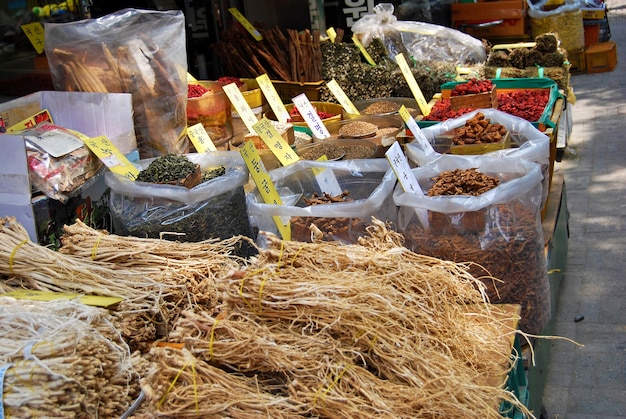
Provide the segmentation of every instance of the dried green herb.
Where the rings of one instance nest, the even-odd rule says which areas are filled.
[[[181,181],[191,174],[195,172],[197,165],[189,160],[186,156],[169,154],[157,158],[138,174],[136,181],[163,184]]]
[[[202,173],[202,177],[200,183],[203,183],[223,175],[226,173],[226,167],[224,166],[218,166],[220,167],[210,168],[206,171]]]

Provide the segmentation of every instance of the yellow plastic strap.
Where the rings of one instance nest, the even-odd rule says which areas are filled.
[[[12,274],[13,272],[13,262],[15,255],[19,248],[25,244],[29,241],[29,239],[25,239],[16,246],[11,253],[10,257],[9,258],[9,268],[11,272]]]
[[[91,258],[92,260],[96,260],[97,254],[97,250],[101,241],[102,237],[103,236],[99,236],[96,240],[93,247],[92,246]]]
[[[334,378],[332,382],[323,392],[322,396],[320,397],[323,402],[325,395],[329,393],[340,380],[347,371],[352,368],[352,365],[348,365],[347,367],[342,370],[340,374],[339,374]],[[321,389],[317,391],[313,402],[316,403],[318,394],[319,394]]]
[[[212,326],[210,334],[209,345],[209,360],[213,360],[213,351],[214,335],[215,329],[220,321],[217,317],[215,321]]]
[[[182,373],[189,364],[190,363],[186,363],[178,372],[174,379],[170,384],[167,390],[163,396],[160,400],[157,406],[159,408],[160,408],[171,391]]]

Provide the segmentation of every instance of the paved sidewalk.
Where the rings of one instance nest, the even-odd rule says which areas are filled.
[[[553,341],[543,401],[547,419],[609,419],[626,418],[626,137],[626,7],[626,0],[608,0],[611,41],[617,42],[618,66],[613,72],[573,75],[572,82],[577,100],[573,108],[574,128],[562,161],[556,164],[555,171],[564,175],[570,217],[569,222],[568,262],[561,285],[556,314],[554,335],[571,338],[585,346],[581,348],[563,341]],[[575,322],[576,316],[585,316],[582,321]]]

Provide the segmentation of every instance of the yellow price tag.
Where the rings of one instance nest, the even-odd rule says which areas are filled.
[[[427,116],[430,112],[430,108],[417,82],[402,53],[401,53],[397,55],[396,54],[395,58],[408,84],[413,95],[416,100],[421,111],[422,115]]]
[[[268,147],[281,163],[284,167],[299,160],[299,157],[270,121],[266,118],[263,118],[253,126],[254,129],[261,139]]]
[[[45,301],[51,301],[59,299],[65,299],[70,300],[78,298],[81,303],[92,306],[104,307],[108,307],[123,301],[123,299],[118,297],[113,297],[89,295],[83,295],[75,293],[69,293],[45,291],[33,290],[16,290],[8,293],[1,294],[2,296],[6,296],[22,300]]]
[[[332,27],[331,27],[326,30],[326,34],[327,34],[331,42],[334,43],[337,36],[337,34],[334,28]]]
[[[229,8],[228,10],[239,23],[253,36],[256,41],[261,41],[263,38],[259,31],[243,16],[237,8]]]
[[[287,110],[274,86],[266,73],[256,78],[257,83],[262,91],[275,115],[278,121],[282,123],[286,123],[290,118],[289,112]]]
[[[119,150],[106,136],[100,136],[91,138],[81,135],[80,137],[94,154],[113,172],[132,180],[136,179],[139,173],[139,171]]]
[[[240,149],[240,153],[261,196],[264,202],[268,204],[282,205],[282,201],[263,163],[259,154],[252,141],[247,141]],[[273,216],[273,219],[283,240],[291,240],[290,222],[287,220],[284,224],[281,216]]]
[[[352,40],[354,43],[359,49],[362,54],[365,58],[367,62],[373,66],[377,65],[369,54],[364,46],[356,37],[357,36],[352,36]]]
[[[217,149],[209,136],[201,122],[190,127],[187,127],[187,134],[194,147],[198,153],[204,153],[208,151],[217,151]]]
[[[39,22],[35,22],[26,24],[20,26],[35,49],[38,54],[42,54],[44,51],[44,30],[43,25]]]
[[[243,95],[235,83],[231,83],[222,87],[233,106],[248,129],[250,133],[255,133],[253,125],[258,122],[258,119],[245,99]]]
[[[188,72],[187,73],[187,83],[192,83],[197,82],[197,79],[192,75]]]
[[[333,79],[327,83],[327,86],[331,92],[342,106],[345,111],[350,114],[361,114],[352,102],[348,97],[335,79]]]
[[[6,130],[7,134],[8,133],[16,132],[35,127],[37,125],[43,122],[48,122],[53,123],[52,117],[48,110],[45,109],[32,116],[13,125]]]

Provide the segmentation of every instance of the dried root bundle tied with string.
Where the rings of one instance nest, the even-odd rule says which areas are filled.
[[[111,316],[104,310],[88,306],[74,301],[58,300],[49,302],[16,300],[8,297],[0,297],[0,326],[3,330],[0,347],[0,364],[8,367],[3,375],[4,388],[2,400],[7,417],[52,417],[56,418],[97,417],[105,418],[120,417],[128,408],[139,392],[139,376],[134,372],[129,348],[113,325]]]
[[[124,266],[112,261],[93,260],[100,250],[98,236],[93,238],[94,245],[89,248],[89,255],[75,256],[54,251],[32,242],[23,226],[12,217],[0,218],[0,276],[2,289],[8,291],[17,288],[110,296],[123,298],[114,313],[116,324],[133,349],[145,349],[145,345],[160,336],[165,336],[171,322],[184,308],[195,307],[210,311],[215,305],[217,296],[212,277],[206,275],[207,269],[183,269],[179,266],[153,264],[147,265]],[[130,242],[127,237],[119,240]]]
[[[273,236],[268,236],[268,245],[250,265],[216,282],[222,301],[219,314],[184,311],[169,336],[171,343],[182,343],[199,360],[226,373],[220,385],[229,386],[245,377],[254,377],[254,391],[279,396],[270,407],[281,407],[298,418],[300,406],[307,406],[306,416],[333,418],[381,418],[446,417],[497,418],[500,401],[507,400],[532,416],[513,394],[502,388],[511,364],[510,338],[516,331],[512,325],[517,317],[485,302],[484,286],[461,265],[412,253],[402,246],[403,238],[387,228],[376,219],[367,236],[357,245],[341,245],[330,242],[303,243],[281,241]],[[165,417],[177,417],[181,406],[193,406],[194,400],[206,402],[210,400],[188,374],[186,381],[174,380],[171,372],[182,368],[171,358],[157,370],[170,371],[169,375],[152,375],[141,383],[152,391],[152,407]],[[235,413],[225,410],[231,405],[242,406],[248,395],[230,391],[228,400],[213,400],[214,417],[251,417],[253,411],[243,409]]]

